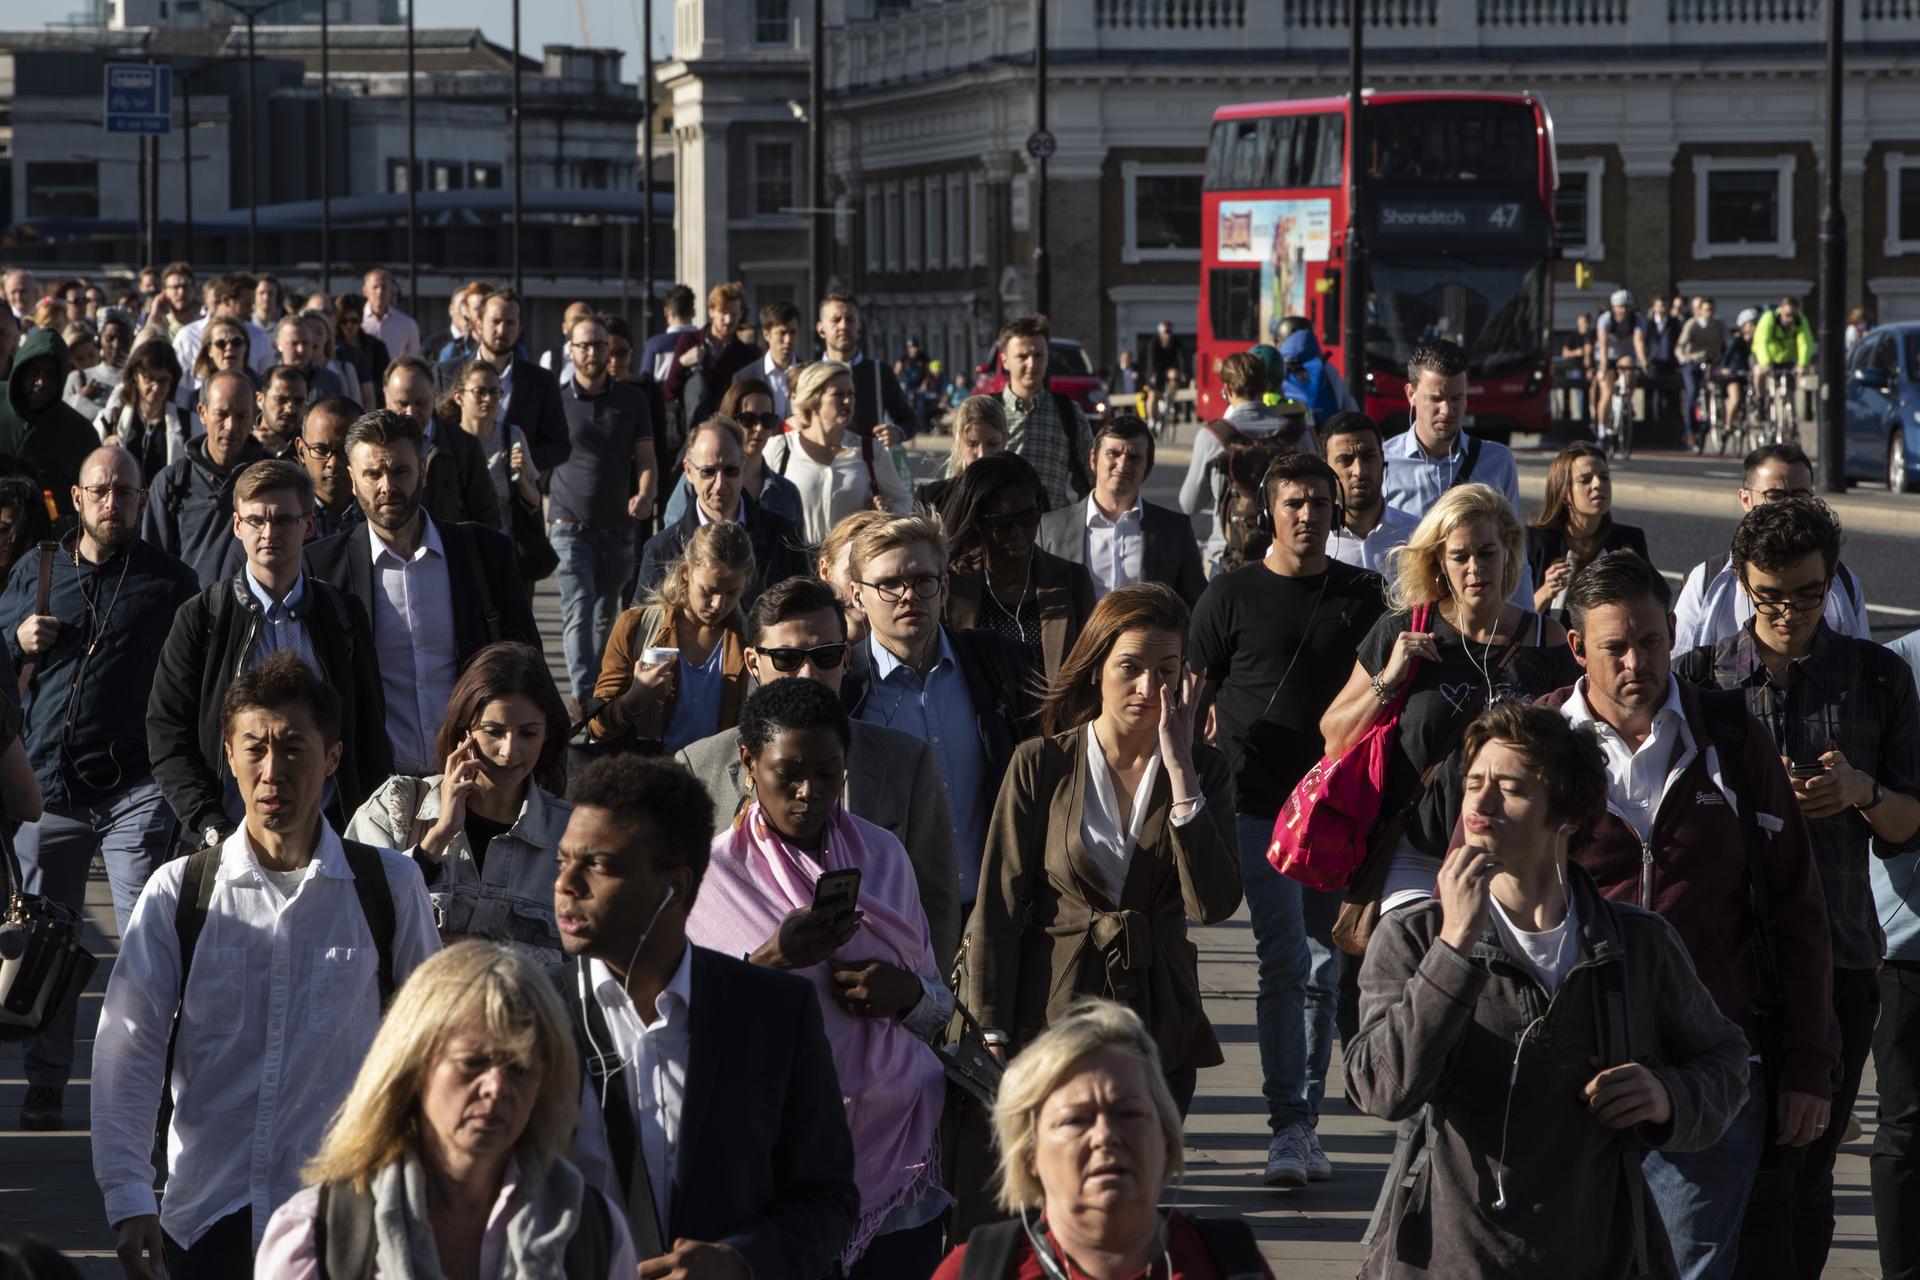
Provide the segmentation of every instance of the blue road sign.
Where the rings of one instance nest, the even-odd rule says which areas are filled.
[[[139,63],[107,63],[104,68],[103,97],[103,126],[108,133],[165,134],[171,131],[172,68],[168,66]]]

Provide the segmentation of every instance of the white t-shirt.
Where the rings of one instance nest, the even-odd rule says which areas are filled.
[[[1496,897],[1490,898],[1494,919],[1503,945],[1532,970],[1550,997],[1554,994],[1567,973],[1578,960],[1580,954],[1577,913],[1569,898],[1564,919],[1556,926],[1543,932],[1529,932],[1519,929],[1509,917]]]

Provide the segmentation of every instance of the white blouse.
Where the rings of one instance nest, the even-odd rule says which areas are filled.
[[[765,447],[764,465],[768,471],[790,480],[799,491],[806,540],[814,545],[822,541],[835,524],[847,516],[871,508],[875,485],[887,512],[906,515],[912,508],[911,494],[887,447],[873,443],[871,471],[863,454],[862,437],[849,431],[830,466],[820,465],[789,433],[772,438]]]
[[[1119,903],[1133,853],[1137,845],[1152,791],[1162,766],[1158,750],[1148,762],[1135,789],[1127,822],[1123,828],[1112,774],[1091,722],[1085,729],[1088,764],[1081,835],[1088,854],[1101,873],[1102,882],[1113,902]]]

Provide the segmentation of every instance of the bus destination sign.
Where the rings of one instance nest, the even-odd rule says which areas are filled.
[[[1530,231],[1525,202],[1476,199],[1442,199],[1393,199],[1380,201],[1377,206],[1377,228],[1380,235],[1396,236],[1488,238],[1526,235]]]

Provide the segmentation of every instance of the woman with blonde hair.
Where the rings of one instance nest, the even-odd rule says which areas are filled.
[[[1180,596],[1161,583],[1120,587],[1101,600],[1041,706],[1042,733],[1016,749],[988,829],[975,908],[965,933],[962,995],[1007,1054],[1017,1054],[1069,1006],[1084,996],[1108,996],[1136,1010],[1152,1032],[1182,1115],[1192,1099],[1198,1070],[1224,1061],[1201,1005],[1195,950],[1187,938],[1187,924],[1215,924],[1236,910],[1242,897],[1230,768],[1221,754],[1193,737],[1201,677],[1184,666],[1190,615]]]
[[[1137,1013],[1110,1000],[1084,1000],[1067,1010],[1010,1065],[999,1086],[992,1115],[999,1158],[998,1203],[1014,1219],[979,1227],[943,1261],[932,1280],[1049,1276],[1091,1280],[1232,1276],[1273,1278],[1245,1222],[1238,1219],[1197,1220],[1159,1205],[1185,1165],[1181,1116],[1166,1085],[1155,1040]]]
[[[593,739],[601,743],[628,741],[649,755],[677,751],[686,744],[736,726],[746,693],[745,626],[739,602],[756,568],[752,545],[744,526],[729,521],[702,524],[645,603],[625,610],[613,624],[593,698],[602,704],[589,723]]]
[[[955,411],[951,423],[951,448],[942,476],[918,486],[915,493],[915,504],[932,514],[943,513],[958,475],[980,458],[1007,451],[1009,432],[1005,411],[997,396],[973,395],[962,401]]]
[[[323,1275],[391,1280],[559,1278],[578,1280],[632,1280],[637,1264],[624,1217],[564,1156],[578,1117],[580,1065],[568,1016],[543,971],[532,960],[502,944],[466,941],[435,955],[415,970],[391,1006],[351,1088],[303,1176],[309,1185],[272,1214],[256,1258],[254,1274],[264,1280]]]
[[[800,494],[804,535],[809,543],[819,543],[839,520],[859,510],[872,509],[905,515],[911,508],[911,495],[889,452],[867,435],[853,434],[854,390],[851,369],[838,361],[822,360],[806,366],[795,378],[790,401],[792,419],[799,427],[767,442],[764,464],[774,473],[793,481]]]
[[[850,646],[858,646],[869,633],[865,614],[856,607],[856,593],[851,561],[852,547],[864,533],[889,518],[889,513],[870,509],[856,512],[838,521],[818,545],[817,574],[831,586],[840,600],[847,625],[847,639]]]
[[[1389,607],[1362,642],[1350,679],[1321,719],[1326,755],[1339,756],[1394,705],[1401,709],[1383,789],[1382,823],[1405,811],[1408,820],[1379,887],[1384,911],[1429,897],[1461,809],[1460,773],[1455,758],[1467,727],[1483,708],[1507,698],[1531,699],[1577,678],[1560,624],[1508,601],[1525,569],[1523,529],[1503,497],[1488,485],[1469,484],[1446,491],[1422,519],[1405,545],[1390,553]]]

